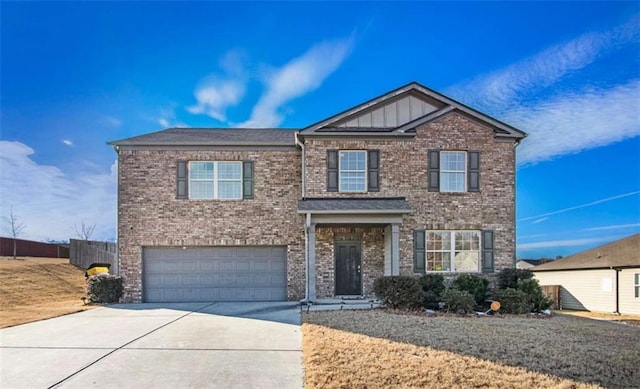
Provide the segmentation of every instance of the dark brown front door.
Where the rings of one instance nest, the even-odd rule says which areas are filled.
[[[335,295],[362,295],[361,280],[361,242],[349,242],[341,241],[336,243],[336,272],[335,276],[336,284]]]

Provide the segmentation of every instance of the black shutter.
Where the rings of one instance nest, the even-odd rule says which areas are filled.
[[[480,151],[468,151],[468,192],[480,192]]]
[[[419,273],[425,273],[425,230],[414,230],[413,235],[414,240],[413,244],[414,250],[414,272]]]
[[[379,178],[379,150],[368,150],[368,181],[368,191],[375,192],[380,191]]]
[[[338,192],[338,150],[327,150],[327,192]]]
[[[428,172],[428,191],[439,192],[440,188],[439,181],[439,176],[440,152],[436,150],[430,150],[428,154],[429,163]]]
[[[187,161],[183,160],[177,160],[177,188],[176,199],[188,199],[188,176]]]
[[[254,199],[254,172],[253,161],[243,161],[243,199]]]
[[[490,230],[482,230],[482,273],[494,273],[494,231]]]

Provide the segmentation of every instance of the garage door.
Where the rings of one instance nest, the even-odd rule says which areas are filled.
[[[287,299],[286,254],[286,247],[268,246],[258,246],[256,247],[189,247],[185,248],[149,247],[143,249],[143,275],[144,301],[149,302],[194,302],[217,301],[283,301]]]

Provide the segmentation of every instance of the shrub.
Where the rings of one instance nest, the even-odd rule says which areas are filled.
[[[452,288],[462,291],[466,291],[472,295],[474,299],[476,305],[482,306],[488,294],[488,289],[489,281],[482,277],[470,274],[464,274],[459,276],[454,280],[452,284]]]
[[[501,289],[511,288],[516,289],[518,288],[518,280],[529,279],[533,278],[533,274],[530,270],[524,269],[507,268],[502,270],[498,273],[498,288]]]
[[[433,309],[439,309],[438,303],[442,300],[442,294],[446,288],[444,282],[444,277],[439,274],[429,274],[422,276],[419,280],[422,290],[422,298],[423,304],[426,308]]]
[[[443,299],[446,304],[448,312],[461,313],[469,313],[473,311],[475,305],[475,301],[473,296],[468,292],[450,288],[443,295]]]
[[[117,303],[123,294],[123,282],[122,278],[106,274],[100,274],[89,277],[87,281],[87,294],[90,303]]]
[[[522,279],[518,280],[518,289],[526,294],[528,299],[529,304],[533,312],[539,312],[549,308],[553,303],[553,301],[545,296],[542,291],[539,285],[538,280],[531,278],[527,279]]]
[[[373,290],[378,299],[385,305],[390,308],[395,309],[416,310],[421,308],[421,300],[422,300],[420,284],[416,278],[409,276],[386,276],[378,278],[374,281]]]
[[[527,313],[531,311],[531,306],[527,294],[523,291],[511,288],[504,289],[500,289],[496,290],[496,298],[501,304],[500,311],[504,313],[521,314]]]

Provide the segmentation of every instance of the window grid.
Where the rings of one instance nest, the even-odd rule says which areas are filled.
[[[189,198],[194,199],[242,199],[242,162],[193,161],[189,163]]]
[[[635,286],[634,284],[635,292],[635,298],[640,298],[640,273],[635,273],[634,276],[634,280]]]
[[[366,151],[340,151],[339,156],[339,192],[366,192]]]
[[[429,231],[425,234],[426,268],[426,272],[479,272],[480,264],[480,231]]]
[[[466,152],[441,151],[440,156],[440,183],[442,192],[466,192]]]

